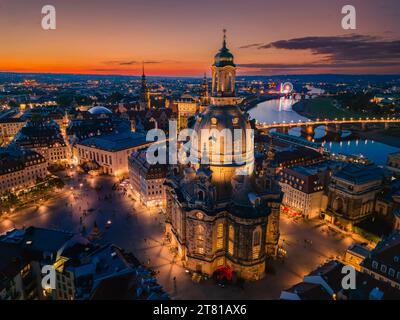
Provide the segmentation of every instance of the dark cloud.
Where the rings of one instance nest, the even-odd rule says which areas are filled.
[[[239,49],[246,49],[253,48],[257,48],[263,45],[262,43],[253,43],[255,44],[250,44],[239,47]]]
[[[267,49],[271,48],[293,50],[309,50],[316,55],[324,55],[332,61],[348,61],[394,59],[400,59],[400,40],[386,40],[378,37],[354,34],[349,35],[337,36],[322,36],[298,38],[287,40],[281,40],[262,45],[257,48],[262,49]]]
[[[305,68],[309,69],[318,68],[347,68],[376,67],[383,67],[400,66],[400,61],[396,62],[397,61],[391,61],[387,62],[383,61],[372,62],[374,63],[361,61],[359,62],[354,62],[332,63],[316,63],[294,64],[285,64],[263,63],[259,63],[239,64],[238,67],[251,68],[274,69],[292,68],[290,69],[301,68]]]
[[[142,64],[143,62],[143,61],[127,60],[112,60],[108,61],[104,61],[103,64],[110,65],[115,65],[124,66]],[[144,61],[145,65],[146,64],[158,64],[163,62],[161,61],[150,60],[148,61]]]
[[[299,65],[293,64],[253,64],[241,65],[242,67],[266,69],[286,69],[307,68],[311,69],[316,68],[364,68],[400,66],[400,40],[389,40],[374,36],[354,34],[349,35],[335,36],[318,36],[297,38],[286,40],[282,40],[260,45],[254,44],[241,47],[242,48],[273,49],[298,50],[309,50],[314,55],[320,58],[318,62]]]

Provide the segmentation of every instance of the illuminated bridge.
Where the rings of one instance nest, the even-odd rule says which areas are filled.
[[[256,121],[256,128],[261,131],[267,132],[271,129],[275,129],[279,132],[287,134],[290,129],[297,127],[301,127],[303,134],[310,135],[314,135],[314,131],[316,127],[321,126],[325,126],[327,132],[336,133],[340,133],[342,129],[342,125],[347,124],[359,124],[362,131],[367,130],[367,124],[383,124],[385,129],[389,129],[391,125],[400,124],[400,119],[394,118],[347,118],[349,119],[344,118],[342,119],[337,119],[331,120],[325,119],[321,120],[321,119],[302,121],[301,120],[294,122],[296,121],[276,123],[278,122],[268,123]]]

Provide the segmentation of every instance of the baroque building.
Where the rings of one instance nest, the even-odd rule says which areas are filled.
[[[387,177],[385,171],[373,164],[366,165],[354,163],[349,163],[340,170],[334,173],[331,179],[328,190],[328,205],[325,219],[351,231],[354,225],[375,213],[375,208],[378,195],[382,192]]]
[[[269,168],[271,157],[269,153],[265,157],[262,170],[254,172],[254,145],[250,123],[246,115],[236,106],[241,99],[235,96],[235,78],[236,68],[233,55],[227,49],[225,31],[223,45],[216,56],[213,71],[211,104],[197,118],[194,129],[199,137],[208,130],[211,134],[203,139],[192,141],[191,154],[202,160],[198,163],[192,161],[190,165],[176,165],[170,173],[165,182],[167,200],[166,217],[166,234],[186,268],[196,272],[211,275],[227,268],[234,272],[238,277],[249,280],[260,280],[265,274],[267,258],[274,257],[277,253],[279,234],[279,218],[282,196],[278,185],[269,175]],[[233,147],[226,144],[207,148],[207,142],[214,142],[215,134],[224,133],[218,137],[224,141],[235,132],[243,133],[239,138],[235,136]],[[230,161],[237,156],[244,161]]]

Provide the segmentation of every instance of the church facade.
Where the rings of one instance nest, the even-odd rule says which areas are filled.
[[[271,158],[270,151],[265,157],[262,170],[254,172],[254,149],[252,140],[242,138],[242,149],[230,148],[207,149],[211,160],[205,164],[177,165],[173,168],[165,183],[167,201],[166,218],[166,233],[177,253],[187,269],[211,276],[221,268],[228,268],[239,277],[248,280],[257,280],[264,277],[267,266],[265,261],[276,256],[279,238],[279,219],[282,195],[278,185],[274,180],[269,169]],[[223,46],[215,56],[212,68],[212,77],[211,104],[197,118],[194,129],[199,135],[203,129],[232,130],[242,130],[244,138],[251,127],[247,115],[241,111],[238,105],[242,100],[235,95],[235,83],[236,67],[233,56],[227,47],[224,33]],[[245,161],[241,163],[230,162],[223,159],[231,158],[238,152]],[[202,143],[192,145],[193,153],[199,155],[204,152]],[[213,161],[214,156],[218,156],[219,162]]]

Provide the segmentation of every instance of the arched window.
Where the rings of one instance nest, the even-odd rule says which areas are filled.
[[[260,254],[261,248],[261,229],[262,228],[258,227],[253,231],[253,244],[252,253],[253,259],[258,259]]]
[[[228,238],[229,238],[228,249],[228,253],[231,255],[233,255],[234,251],[234,243],[235,231],[233,225],[229,225]]]
[[[198,200],[200,201],[204,201],[204,193],[201,189],[199,192],[198,190]]]
[[[257,229],[253,232],[253,246],[259,246],[261,242],[261,230]]]
[[[338,197],[338,198],[335,199],[333,203],[333,208],[335,211],[339,213],[343,213],[344,211],[344,203],[343,199]]]
[[[219,250],[223,249],[224,245],[224,225],[222,222],[217,224],[217,233],[216,246],[217,250]]]
[[[229,73],[228,78],[227,91],[233,93],[234,89],[233,91],[233,80],[232,80],[233,78],[231,73]]]
[[[205,228],[201,225],[197,225],[195,228],[196,247],[196,250],[198,254],[204,254],[205,252],[205,248],[204,244],[205,240]]]

